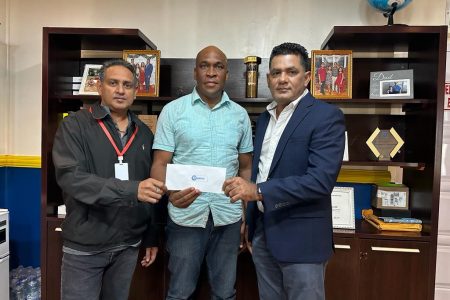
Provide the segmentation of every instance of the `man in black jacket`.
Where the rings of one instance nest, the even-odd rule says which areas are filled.
[[[62,300],[119,299],[127,299],[131,280],[137,259],[139,247],[142,243],[146,248],[146,253],[141,262],[142,266],[147,267],[154,261],[158,250],[156,231],[152,221],[153,209],[152,203],[157,203],[166,190],[163,182],[150,178],[151,154],[153,134],[129,109],[136,97],[137,83],[134,67],[126,61],[116,60],[105,63],[100,71],[100,79],[97,86],[101,99],[101,103],[79,111],[66,117],[56,133],[53,150],[53,160],[56,171],[56,179],[62,190],[67,210],[67,214],[62,226],[63,231],[62,296]]]

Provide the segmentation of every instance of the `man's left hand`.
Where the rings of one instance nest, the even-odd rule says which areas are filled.
[[[222,188],[225,194],[226,195],[231,198],[231,202],[235,202],[240,199],[244,201],[253,201],[262,200],[257,192],[257,188],[256,184],[250,182],[240,177],[234,177],[226,180],[225,181]]]
[[[155,260],[158,252],[158,247],[148,247],[150,248],[146,248],[146,252],[141,262],[141,264],[143,267],[147,267],[151,265]]]

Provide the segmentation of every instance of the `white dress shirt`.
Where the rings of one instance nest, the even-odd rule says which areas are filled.
[[[288,123],[301,99],[308,93],[308,89],[305,89],[302,95],[298,98],[287,105],[277,118],[276,113],[277,102],[273,101],[266,108],[270,115],[270,119],[265,133],[258,165],[258,173],[256,183],[259,183],[267,181],[269,171],[271,166],[275,151],[278,145],[281,136],[285,128]],[[260,200],[257,203],[258,209],[262,212],[264,212],[264,208]]]

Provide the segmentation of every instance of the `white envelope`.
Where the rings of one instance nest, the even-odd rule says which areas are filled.
[[[224,168],[193,165],[168,164],[166,172],[166,185],[169,190],[182,190],[190,187],[194,187],[202,192],[223,193],[222,186],[226,177],[226,169]]]

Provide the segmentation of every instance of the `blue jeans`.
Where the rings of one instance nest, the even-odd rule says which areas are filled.
[[[324,283],[325,263],[308,264],[306,263],[281,263],[276,260],[267,248],[262,217],[257,220],[255,233],[252,242],[253,253],[252,257],[254,262],[257,275],[259,294],[261,300],[286,299],[291,300],[325,300]]]
[[[235,295],[236,267],[240,241],[240,229],[241,221],[227,225],[214,227],[210,213],[206,228],[180,226],[174,223],[169,217],[166,229],[167,237],[167,250],[169,253],[169,261],[168,268],[170,273],[170,277],[168,293],[166,298],[167,300],[178,299],[189,299],[195,290],[204,257],[206,260],[207,269],[211,293],[211,299],[235,299]]]
[[[95,300],[99,299],[110,300],[124,300],[128,299],[130,284],[137,261],[139,249],[136,247],[129,247],[123,250],[111,252],[104,252],[94,255],[76,255],[63,253],[61,272],[61,300]]]

